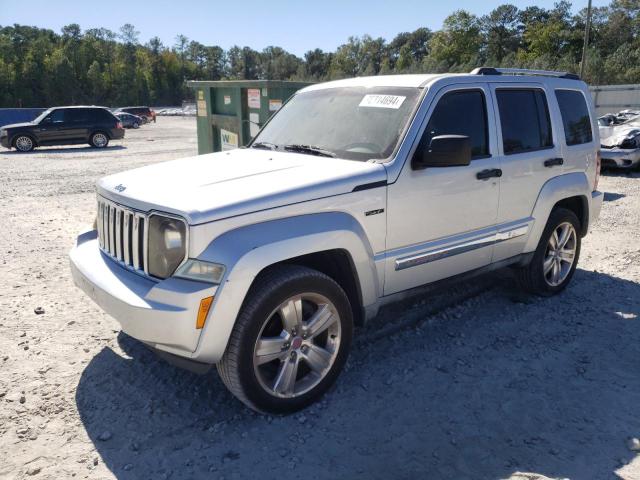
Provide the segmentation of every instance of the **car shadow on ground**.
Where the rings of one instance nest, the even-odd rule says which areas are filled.
[[[615,201],[625,197],[627,195],[617,193],[605,192],[604,191],[603,201],[607,202],[610,201]]]
[[[607,176],[615,177],[634,178],[640,178],[640,170],[636,169],[627,169],[617,168],[605,167],[601,169],[601,174]]]
[[[112,152],[118,150],[123,150],[128,147],[121,145],[113,145],[102,148],[97,148],[89,146],[83,146],[79,147],[75,146],[63,147],[40,147],[28,152],[22,152],[15,150],[4,150],[0,152],[3,155],[15,155],[19,156],[26,155],[49,154],[69,154],[87,151],[93,151],[97,153],[102,152]]]
[[[640,434],[640,379],[637,362],[640,357],[640,284],[604,274],[578,270],[571,286],[559,296],[545,299],[518,295],[508,274],[497,278],[495,287],[454,307],[375,340],[357,342],[337,387],[316,405],[299,414],[279,418],[252,413],[227,392],[214,371],[202,377],[169,366],[139,342],[121,333],[117,336],[125,357],[106,347],[89,362],[77,386],[76,403],[84,426],[103,462],[117,478],[260,478],[467,479],[502,479],[517,471],[536,472],[552,478],[600,479],[613,478],[615,470],[636,457],[626,446],[626,438]],[[430,314],[428,297],[412,305],[408,315]],[[402,321],[397,308],[382,314],[389,322]]]

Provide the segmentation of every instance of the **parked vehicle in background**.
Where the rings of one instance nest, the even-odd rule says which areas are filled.
[[[622,169],[627,169],[640,168],[640,116],[638,111],[624,110],[616,114],[609,114],[599,118],[599,130],[601,145],[601,154],[603,167]]]
[[[151,108],[144,106],[134,106],[132,107],[122,107],[117,109],[115,113],[121,112],[128,113],[140,117],[144,119],[146,123],[151,121],[156,122],[156,114]]]
[[[136,115],[131,114],[123,112],[116,112],[114,115],[120,120],[124,128],[132,128],[136,129],[140,127],[144,123],[146,123],[142,118]]]
[[[3,126],[0,130],[0,144],[6,148],[15,148],[19,151],[28,152],[39,146],[82,144],[86,143],[97,148],[105,148],[111,140],[123,139],[124,135],[124,130],[120,121],[106,108],[90,106],[74,106],[72,107],[57,107],[46,110],[31,122],[7,125]]]
[[[604,195],[597,190],[599,175],[598,132],[589,89],[576,76],[562,73],[483,68],[467,74],[405,75],[354,78],[309,86],[297,92],[264,126],[248,147],[149,166],[105,177],[97,185],[97,229],[81,234],[70,254],[74,282],[122,325],[123,330],[177,364],[203,372],[215,364],[226,387],[247,406],[263,412],[291,412],[312,403],[335,382],[349,354],[354,324],[366,324],[384,304],[404,297],[412,289],[450,277],[511,266],[524,290],[544,297],[560,293],[571,281],[580,255],[581,241],[599,215]]]

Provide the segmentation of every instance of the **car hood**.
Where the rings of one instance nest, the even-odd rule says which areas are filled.
[[[601,145],[609,147],[615,147],[621,144],[625,139],[634,137],[640,134],[640,121],[636,120],[621,125],[605,126],[600,126],[599,130]]]
[[[351,192],[356,187],[370,183],[386,181],[386,170],[383,165],[377,163],[352,161],[292,153],[252,149],[237,149],[232,151],[215,153],[160,163],[104,177],[98,181],[98,193],[111,200],[141,211],[157,210],[182,215],[193,225],[272,208]]]
[[[30,127],[35,125],[35,123],[31,122],[23,122],[21,123],[10,124],[6,125],[0,126],[1,129],[8,129],[17,128]]]

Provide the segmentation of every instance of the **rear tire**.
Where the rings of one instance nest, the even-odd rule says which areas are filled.
[[[30,136],[26,135],[19,135],[14,139],[13,144],[16,149],[21,152],[27,152],[32,151],[35,147],[35,142]]]
[[[104,148],[108,145],[109,141],[109,138],[105,133],[101,132],[96,132],[91,135],[90,140],[90,144],[92,147],[99,148]]]
[[[134,129],[138,129],[140,125],[139,124],[137,121],[135,122],[134,122],[132,126]]]
[[[550,296],[561,292],[570,282],[577,266],[581,247],[580,222],[573,211],[563,208],[557,208],[552,211],[531,262],[526,266],[516,270],[518,282],[522,289],[530,293],[542,296]]]
[[[237,319],[225,353],[217,367],[220,377],[232,394],[252,409],[262,412],[287,413],[299,410],[314,402],[328,390],[336,380],[348,357],[353,333],[353,322],[351,306],[345,292],[333,279],[322,273],[302,266],[280,265],[261,273],[248,293]]]

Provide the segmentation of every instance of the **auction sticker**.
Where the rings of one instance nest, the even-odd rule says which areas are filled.
[[[248,89],[247,92],[248,106],[249,108],[260,109],[260,89]]]
[[[231,104],[231,96],[229,95],[225,95],[224,98],[224,104],[227,105]]]
[[[220,129],[221,150],[224,151],[230,150],[238,148],[238,135],[232,132],[222,129]]]
[[[406,98],[405,96],[390,95],[372,94],[366,94],[363,98],[359,105],[361,107],[368,107],[385,108],[398,109]]]

